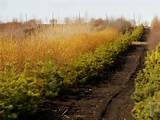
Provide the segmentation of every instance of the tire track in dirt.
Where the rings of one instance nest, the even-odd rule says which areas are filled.
[[[140,71],[139,70],[143,68],[145,55],[147,50],[147,43],[145,42],[136,42],[132,44],[135,46],[137,46],[136,49],[140,49],[137,47],[141,47],[141,53],[137,67],[134,72],[131,76],[129,80],[126,84],[124,88],[121,89],[117,95],[112,98],[106,107],[106,108],[100,119],[101,120],[134,120],[133,116],[132,115],[131,110],[133,109],[134,103],[131,97],[134,91],[134,82],[136,78],[136,74]],[[145,29],[145,33],[142,39],[143,40],[145,41],[147,37],[149,30],[147,29]]]
[[[133,103],[134,104],[132,99],[131,96],[133,94],[134,90],[134,81],[136,77],[136,75],[141,68],[142,70],[143,66],[144,58],[146,50],[143,44],[144,43],[138,43],[140,48],[140,45],[142,49],[141,53],[142,52],[140,56],[139,61],[135,70],[132,75],[131,75],[129,80],[119,92],[117,95],[112,98],[106,108],[106,110],[103,114],[102,116],[102,120],[134,120],[134,118],[132,116],[131,111],[133,107]],[[138,49],[137,47],[136,49]],[[136,46],[136,43],[135,44]]]

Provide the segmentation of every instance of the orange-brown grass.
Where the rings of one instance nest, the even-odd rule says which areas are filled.
[[[160,19],[157,17],[155,17],[152,21],[151,25],[151,29],[148,39],[148,47],[150,50],[154,50],[156,47],[158,43],[159,45],[160,39]]]
[[[54,62],[57,66],[63,66],[63,65],[72,63],[77,57],[85,53],[92,52],[98,47],[104,44],[114,40],[119,36],[119,32],[115,29],[106,29],[106,30],[98,32],[86,32],[86,30],[83,34],[82,31],[75,32],[74,34],[66,35],[62,34],[54,35],[55,34],[47,36],[46,33],[49,34],[48,32],[40,33],[41,34],[36,34],[36,36],[32,36],[28,38],[19,40],[15,40],[7,38],[1,38],[0,41],[0,68],[3,69],[4,65],[8,64],[9,63],[14,65],[16,69],[21,70],[27,60],[30,60],[33,64],[38,62],[40,61],[44,61],[48,55],[49,56],[52,57]]]

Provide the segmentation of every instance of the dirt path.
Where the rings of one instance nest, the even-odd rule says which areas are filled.
[[[147,42],[136,42],[132,44],[135,48],[135,51],[140,51],[137,49],[141,49],[140,52],[141,52],[139,61],[135,70],[133,74],[131,74],[130,79],[126,83],[123,89],[115,96],[110,101],[106,107],[106,109],[102,115],[102,120],[134,120],[133,116],[132,115],[131,111],[133,108],[134,103],[131,97],[134,91],[134,82],[136,78],[136,75],[140,69],[142,69],[144,64],[144,60],[145,54],[147,50]],[[143,37],[142,38],[143,41],[146,41],[149,30],[150,29],[145,29],[145,33]],[[115,82],[117,81],[115,80],[114,84],[119,84]]]
[[[142,69],[143,65],[144,58],[145,54],[145,44],[143,43],[134,43],[134,44],[136,51],[137,51],[141,52],[139,61],[137,65],[137,67],[133,73],[130,77],[128,81],[124,84],[124,86],[117,95],[112,98],[108,104],[107,108],[106,106],[106,110],[103,114],[101,119],[104,120],[134,120],[134,118],[132,116],[131,111],[133,107],[133,100],[131,98],[132,93],[133,95],[134,89],[134,81],[136,77],[136,75],[139,69]],[[116,80],[111,84],[120,85],[117,82],[117,80]],[[129,64],[132,63],[133,65],[132,61],[134,62],[134,59],[127,64],[130,66],[132,66]],[[134,56],[130,56],[132,57],[134,58]],[[123,74],[123,71],[122,72]]]
[[[140,69],[142,69],[144,65],[144,60],[147,49],[147,42],[136,42],[132,44],[135,47],[135,51],[140,51],[137,49],[141,49],[140,52],[141,50],[140,58],[134,73],[132,75],[131,73],[130,79],[126,83],[124,88],[115,96],[110,101],[106,107],[106,109],[102,115],[101,119],[104,120],[134,120],[134,119],[132,115],[131,111],[133,108],[134,103],[131,97],[134,91],[134,85],[136,77],[136,75]],[[149,33],[149,29],[145,29],[145,33],[142,38],[142,41],[146,41],[147,37]],[[115,82],[113,83],[117,84],[115,79]]]

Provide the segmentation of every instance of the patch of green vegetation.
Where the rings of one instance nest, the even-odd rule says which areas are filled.
[[[142,71],[141,70],[137,76],[135,86],[136,84],[135,91],[133,96],[135,103],[135,105],[133,111],[134,117],[138,120],[159,120],[160,116],[160,48],[159,46],[156,51],[153,51],[147,55],[145,63],[145,67]]]

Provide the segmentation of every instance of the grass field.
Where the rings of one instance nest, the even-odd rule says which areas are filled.
[[[108,42],[115,40],[119,35],[118,31],[114,29],[106,29],[106,30],[98,32],[97,32],[75,33],[75,34],[68,36],[61,34],[58,33],[58,37],[53,34],[51,37],[51,35],[46,37],[43,37],[47,34],[43,33],[39,35],[39,34],[30,38],[26,39],[17,40],[11,39],[1,39],[0,45],[1,47],[1,54],[0,59],[2,60],[1,65],[0,63],[1,69],[5,64],[9,63],[14,64],[17,69],[22,67],[23,66],[24,66],[25,61],[29,60],[33,62],[42,61],[49,55],[52,56],[54,63],[58,66],[62,66],[70,63],[78,56],[85,53],[92,52],[98,47]]]

